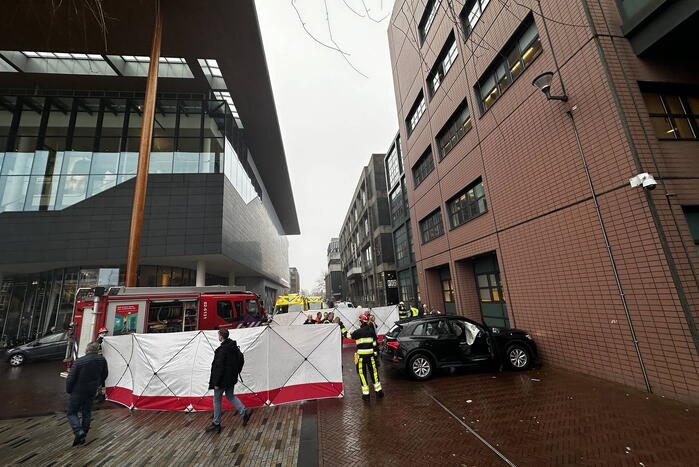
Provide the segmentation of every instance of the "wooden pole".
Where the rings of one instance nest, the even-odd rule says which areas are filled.
[[[156,0],[156,9],[148,75],[147,79],[140,140],[138,164],[132,209],[125,286],[134,288],[137,284],[137,274],[140,256],[141,235],[147,186],[150,153],[152,141],[157,85],[162,29],[162,24],[160,6],[160,1]]]

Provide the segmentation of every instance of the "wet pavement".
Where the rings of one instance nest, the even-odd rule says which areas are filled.
[[[29,362],[19,367],[12,367],[3,360],[0,364],[0,419],[30,416],[45,415],[65,412],[68,401],[68,396],[65,390],[66,379],[59,375],[64,369],[63,361],[43,361]],[[96,409],[116,407],[116,404],[107,402],[94,405]]]
[[[422,384],[381,366],[380,372],[386,398],[363,402],[350,348],[343,350],[345,397],[259,409],[248,430],[241,429],[239,419],[231,412],[224,413],[224,432],[218,437],[205,437],[201,432],[210,420],[211,413],[135,412],[107,403],[102,406],[116,409],[97,411],[88,446],[70,448],[72,436],[63,413],[66,400],[60,362],[38,362],[19,368],[0,367],[0,418],[23,417],[0,421],[0,464],[49,465],[70,463],[120,465],[127,463],[220,463],[248,465],[398,466],[407,465],[492,466],[501,465],[534,466],[562,465],[699,466],[699,408],[669,400],[587,376],[548,367],[522,372],[460,371],[441,374]],[[36,415],[59,412],[45,417]]]
[[[343,353],[345,386],[345,399],[318,401],[318,422],[321,465],[454,465],[459,466],[516,465],[521,466],[574,465],[685,466],[699,465],[699,407],[679,403],[587,376],[552,368],[535,369],[525,372],[458,371],[453,374],[444,373],[429,381],[420,383],[382,367],[380,376],[386,397],[362,402],[358,378],[351,361],[351,350]]]

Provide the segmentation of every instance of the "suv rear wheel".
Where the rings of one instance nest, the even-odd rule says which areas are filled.
[[[519,371],[528,369],[531,364],[531,359],[529,350],[522,344],[513,344],[506,350],[506,358],[508,366],[512,369]]]
[[[408,370],[412,377],[418,380],[426,380],[430,378],[434,371],[434,365],[431,358],[424,354],[419,353],[410,358],[408,366]]]

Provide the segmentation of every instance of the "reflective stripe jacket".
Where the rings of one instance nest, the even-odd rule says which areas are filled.
[[[409,312],[408,311],[405,307],[400,307],[399,305],[399,319],[404,319],[408,317],[409,316]]]
[[[411,312],[413,317],[415,317],[419,316],[419,312],[418,308],[412,307],[411,308]]]
[[[367,324],[363,324],[360,328],[354,331],[351,335],[347,332],[347,337],[356,341],[355,342],[357,347],[357,353],[361,356],[371,356],[376,354],[377,342],[377,337],[373,327]]]

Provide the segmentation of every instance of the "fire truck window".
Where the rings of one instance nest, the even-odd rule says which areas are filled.
[[[253,299],[250,299],[246,301],[246,307],[248,314],[253,315],[257,315],[258,313],[258,306],[257,301]]]
[[[230,300],[219,300],[217,303],[217,312],[218,316],[228,322],[240,321],[242,316],[242,302],[238,301],[234,302],[235,309],[232,304]]]
[[[167,302],[165,303],[150,303],[149,308],[147,328],[149,333],[157,333],[178,332],[183,330],[183,318],[184,308],[182,302]]]

